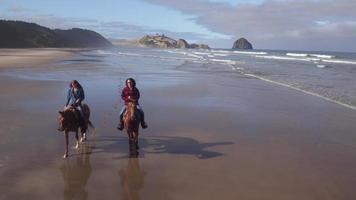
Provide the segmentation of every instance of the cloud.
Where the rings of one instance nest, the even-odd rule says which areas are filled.
[[[304,49],[314,49],[314,47],[330,47],[330,45],[321,44],[328,41],[334,42],[334,49],[342,50],[346,45],[348,50],[351,48],[350,43],[355,43],[356,28],[356,12],[353,11],[356,7],[356,1],[351,0],[268,0],[259,4],[243,4],[233,5],[226,3],[213,2],[200,0],[193,1],[187,0],[144,0],[147,2],[177,10],[183,13],[195,16],[192,20],[212,31],[229,35],[234,35],[236,39],[243,36],[251,40],[259,48],[277,48],[289,49],[298,48],[304,44]],[[310,46],[310,40],[317,44],[316,40],[320,41],[320,44]],[[341,44],[340,42],[346,42]]]
[[[11,13],[21,13],[32,12],[36,12],[36,10],[30,9],[20,6],[14,6],[10,7],[7,11]]]

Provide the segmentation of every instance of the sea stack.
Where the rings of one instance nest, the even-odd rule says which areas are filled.
[[[177,48],[189,48],[189,44],[185,41],[187,40],[181,39],[179,39],[177,43]]]
[[[241,39],[236,40],[233,45],[232,49],[253,49],[252,45],[248,40],[244,38],[239,38]]]

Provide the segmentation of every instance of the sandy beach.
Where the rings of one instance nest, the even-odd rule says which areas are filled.
[[[104,77],[94,78],[77,77],[85,88],[87,102],[92,110],[92,119],[97,131],[89,133],[89,140],[78,149],[70,149],[70,157],[63,160],[64,144],[63,134],[57,131],[58,110],[62,109],[65,102],[65,93],[71,78],[60,80],[37,80],[4,75],[2,70],[15,69],[11,73],[16,75],[16,67],[42,66],[40,72],[57,73],[54,69],[58,62],[74,58],[77,54],[70,50],[0,50],[0,103],[0,199],[122,199],[167,200],[196,199],[213,200],[219,199],[230,200],[240,199],[249,200],[349,200],[356,199],[356,193],[353,187],[356,183],[356,111],[295,90],[238,74],[219,74],[195,72],[153,71],[147,69],[138,75],[135,68],[126,68],[115,81]],[[141,104],[145,111],[149,128],[140,132],[140,154],[138,158],[128,158],[128,141],[125,134],[116,130],[119,110],[122,106],[118,92],[122,83],[129,76],[135,77],[141,93]],[[74,134],[70,134],[70,143],[74,146]],[[68,73],[78,69],[73,66],[64,72]],[[93,68],[80,70],[90,73]]]
[[[45,48],[40,48],[34,49],[28,48],[30,49],[0,49],[0,56],[1,60],[0,64],[0,68],[4,68],[9,67],[13,68],[16,67],[29,67],[39,65],[44,65],[64,58],[69,56],[73,53],[83,49],[67,49]]]

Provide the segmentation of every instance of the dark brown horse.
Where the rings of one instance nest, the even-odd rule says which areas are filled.
[[[124,119],[123,117],[124,123],[124,127],[128,135],[129,139],[130,154],[133,155],[137,155],[138,153],[139,146],[138,145],[139,127],[140,121],[140,115],[137,109],[137,104],[134,102],[129,102],[127,106],[126,112],[124,114]]]
[[[79,117],[80,113],[73,108],[71,107],[59,112],[59,126],[58,130],[64,132],[65,138],[65,151],[64,158],[68,157],[68,133],[71,132],[75,132],[76,134],[76,144],[75,148],[79,148],[79,142],[84,142],[86,139],[86,132],[88,128],[88,125],[94,128],[92,124],[89,119],[90,115],[90,110],[88,105],[84,104],[82,106],[84,117],[84,122],[83,127],[81,127]],[[81,138],[79,141],[78,133],[78,129],[81,128]]]

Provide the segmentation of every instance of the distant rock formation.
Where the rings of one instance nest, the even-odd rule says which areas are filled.
[[[68,30],[63,30],[57,29],[53,30],[36,24],[19,21],[4,20],[0,20],[0,48],[26,48],[49,47],[78,47],[82,48],[93,47],[101,47],[112,46],[112,44],[101,35],[93,31],[75,28]]]
[[[177,48],[189,48],[189,44],[185,41],[187,40],[181,39],[179,39],[177,43]]]
[[[233,45],[232,49],[253,49],[252,45],[248,40],[244,38],[239,38],[241,39],[236,40]]]
[[[150,47],[163,48],[173,48],[177,46],[177,41],[171,38],[167,37],[164,35],[159,35],[151,36],[147,35],[145,36],[139,40],[139,43],[146,46]]]
[[[161,35],[155,35],[153,36],[147,35],[140,39],[139,42],[142,46],[143,45],[147,47],[162,48],[200,48],[209,49],[209,46],[205,44],[194,44],[190,45],[183,39],[176,40],[166,36],[163,34]]]
[[[210,49],[210,47],[208,45],[204,44],[194,44],[194,43],[190,45],[189,48],[200,49]]]

